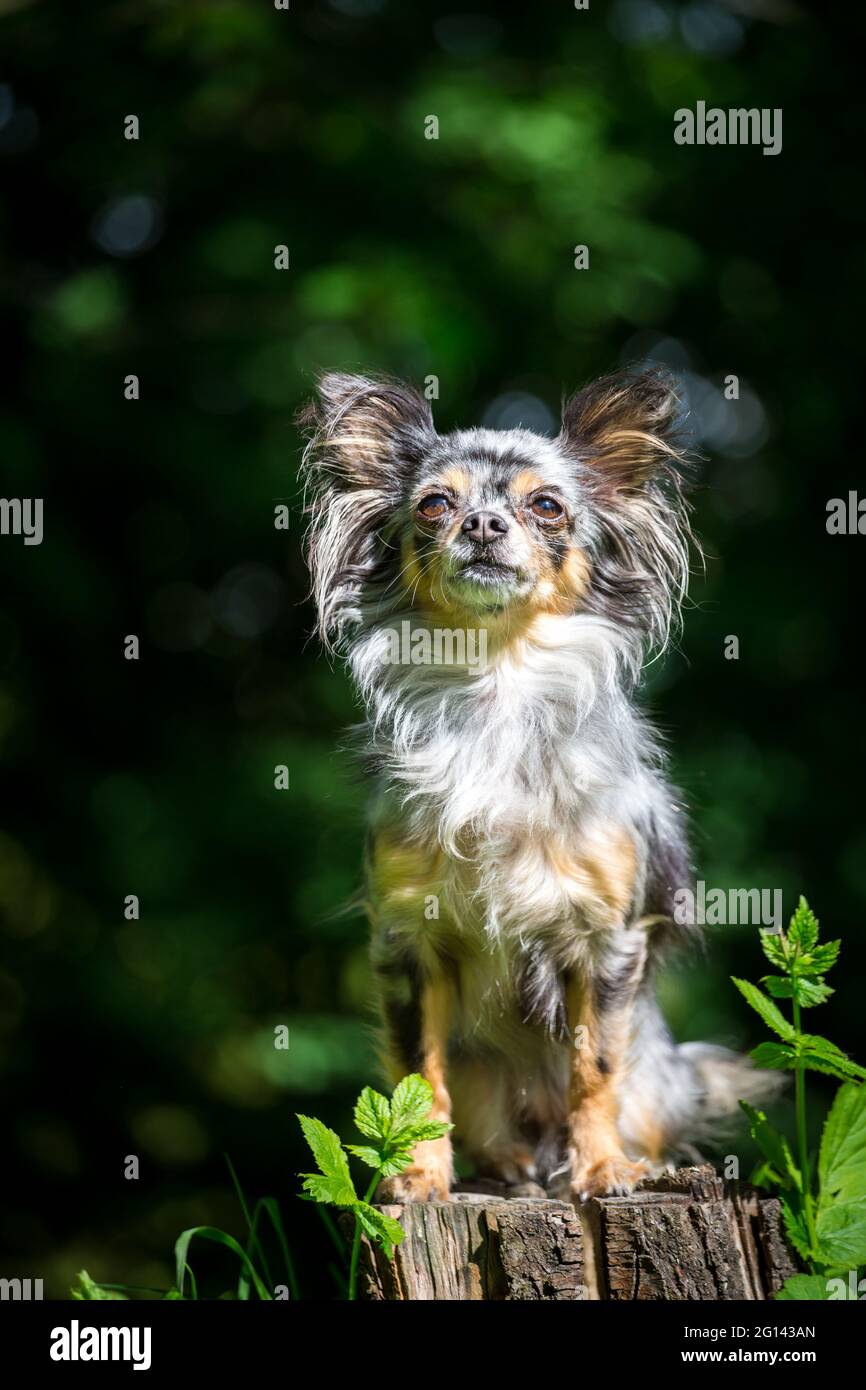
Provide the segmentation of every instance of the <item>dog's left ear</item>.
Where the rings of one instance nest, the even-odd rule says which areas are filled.
[[[677,398],[671,382],[661,371],[619,373],[601,378],[574,395],[564,403],[559,446],[586,467],[586,481],[602,495],[613,501],[640,490],[646,483],[681,462],[681,454],[676,444]]]
[[[600,379],[565,402],[558,445],[562,453],[574,460],[581,484],[587,489],[599,535],[593,547],[590,604],[618,626],[633,626],[658,650],[666,645],[672,624],[676,625],[689,578],[689,546],[694,543],[684,493],[688,463],[677,439],[678,401],[670,379],[662,371],[623,372]]]

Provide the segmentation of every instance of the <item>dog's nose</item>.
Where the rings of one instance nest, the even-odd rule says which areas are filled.
[[[487,544],[508,532],[508,522],[499,514],[494,512],[481,510],[470,513],[464,520],[461,530],[473,540],[483,545]]]

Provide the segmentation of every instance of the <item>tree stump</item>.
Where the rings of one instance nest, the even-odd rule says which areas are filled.
[[[490,1191],[455,1190],[449,1202],[381,1207],[401,1223],[406,1234],[390,1261],[364,1238],[362,1248],[358,1296],[370,1300],[612,1300],[762,1300],[770,1297],[797,1268],[784,1239],[779,1201],[744,1184],[725,1181],[709,1165],[686,1168],[641,1185],[629,1196],[592,1200],[579,1207],[546,1198],[509,1197]]]

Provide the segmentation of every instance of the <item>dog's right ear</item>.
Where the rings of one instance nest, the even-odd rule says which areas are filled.
[[[389,489],[419,457],[435,432],[429,404],[413,387],[388,379],[374,379],[342,373],[325,373],[317,383],[317,396],[298,414],[298,424],[311,436],[304,464],[310,469],[319,468],[335,486]]]
[[[298,424],[309,436],[302,467],[310,517],[307,550],[321,634],[327,644],[360,617],[359,603],[364,587],[373,584],[387,566],[388,551],[380,533],[401,502],[407,480],[436,436],[429,404],[414,388],[389,379],[376,379],[330,372],[318,380],[316,398],[299,413]]]

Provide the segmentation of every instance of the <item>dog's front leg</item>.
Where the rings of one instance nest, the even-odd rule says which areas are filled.
[[[451,1103],[447,1083],[447,1050],[452,1011],[452,984],[443,973],[423,978],[415,966],[406,966],[396,979],[393,966],[382,994],[382,1011],[386,1034],[387,1066],[393,1084],[409,1072],[421,1072],[433,1090],[433,1103],[429,1119],[448,1122],[451,1117]],[[383,1202],[447,1201],[453,1174],[452,1146],[450,1135],[416,1144],[410,1168],[380,1184],[377,1201]]]
[[[626,1062],[633,1006],[646,963],[646,942],[638,930],[626,932],[620,948],[584,974],[576,971],[568,976],[566,987],[571,1049],[568,1108],[569,1164],[572,1199],[582,1201],[589,1197],[630,1191],[648,1173],[644,1164],[626,1157],[617,1126],[619,1093]]]

